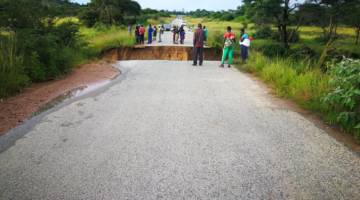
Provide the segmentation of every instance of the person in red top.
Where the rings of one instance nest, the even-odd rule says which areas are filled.
[[[145,31],[146,31],[143,25],[141,25],[141,27],[139,29],[140,43],[143,44],[144,44],[144,39]]]
[[[236,42],[236,38],[235,33],[232,32],[232,28],[229,26],[227,27],[227,31],[224,35],[224,45],[222,58],[220,67],[224,67],[225,61],[228,56],[228,67],[230,68],[232,63],[233,55]]]
[[[203,57],[204,43],[205,35],[201,24],[198,24],[198,29],[194,32],[193,47],[194,50],[193,55],[193,66],[197,66],[197,62],[199,59],[199,65],[202,66],[203,62]]]

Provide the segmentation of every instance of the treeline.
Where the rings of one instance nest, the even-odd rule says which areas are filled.
[[[231,21],[233,20],[244,21],[245,18],[243,17],[244,13],[243,7],[240,6],[233,10],[221,11],[209,11],[202,9],[197,9],[197,10],[184,13],[184,15],[187,15],[198,18],[202,17],[206,17],[206,18],[219,20],[224,21]]]

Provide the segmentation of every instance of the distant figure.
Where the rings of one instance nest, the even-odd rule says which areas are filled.
[[[140,44],[144,44],[145,34],[145,28],[142,24],[139,29],[140,43]]]
[[[175,39],[177,45],[179,42],[179,28],[180,27],[176,26],[176,32]]]
[[[251,41],[248,35],[248,34],[245,33],[245,29],[243,29],[245,28],[241,29],[241,36],[240,40],[241,54],[242,62],[245,63],[246,63],[246,62],[248,58],[248,50],[250,46]]]
[[[235,33],[232,32],[232,28],[229,26],[227,27],[227,31],[224,35],[224,45],[222,58],[220,67],[224,67],[224,64],[227,57],[228,57],[228,66],[230,69],[232,62],[234,50],[234,45],[236,44]]]
[[[176,39],[178,32],[178,30],[176,26],[174,24],[172,32],[173,34],[173,44],[177,44],[177,37]]]
[[[152,44],[152,38],[153,34],[152,36],[154,30],[153,29],[151,25],[152,24],[149,24],[148,29],[148,44]]]
[[[185,34],[184,26],[182,25],[179,30],[180,38],[180,44],[184,44],[185,36],[186,32]]]
[[[206,44],[208,39],[208,33],[209,35],[208,30],[206,27],[206,26],[203,27],[204,33],[204,40]]]
[[[203,59],[204,41],[204,32],[201,24],[198,24],[198,28],[196,29],[194,33],[193,46],[193,66],[197,66],[197,63],[199,59],[199,64],[201,67],[203,63]]]
[[[128,32],[130,36],[132,32],[132,25],[130,23],[128,26]]]
[[[154,25],[153,30],[153,40],[156,41],[158,29],[157,29],[156,25]]]
[[[164,29],[165,31],[164,25],[161,25],[159,32],[159,43],[163,42],[162,41],[162,36],[164,33]]]
[[[135,29],[135,34],[136,44],[140,44],[141,43],[140,32],[140,27],[137,25]]]

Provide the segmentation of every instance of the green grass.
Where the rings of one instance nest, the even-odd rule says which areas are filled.
[[[325,112],[324,105],[320,99],[329,92],[329,76],[316,68],[312,67],[310,62],[296,61],[290,58],[280,58],[280,57],[271,59],[258,52],[252,52],[247,64],[243,65],[238,65],[238,68],[255,74],[273,87],[277,95],[294,100],[296,102],[306,108],[319,112]]]
[[[113,48],[120,47],[133,46],[135,43],[135,39],[133,35],[128,33],[127,29],[121,27],[114,26],[110,27],[106,27],[92,28],[81,27],[80,33],[85,42],[88,44],[87,53],[91,55],[91,56],[95,56],[99,55],[102,51]]]
[[[346,130],[347,124],[339,124],[337,119],[339,114],[328,104],[324,102],[324,98],[334,89],[331,85],[331,76],[312,66],[313,64],[302,61],[296,61],[290,58],[283,58],[279,57],[275,58],[269,58],[258,52],[252,52],[247,64],[237,64],[238,69],[252,73],[259,77],[272,87],[277,95],[292,100],[304,108],[313,111],[323,117],[323,119],[329,123],[341,125],[342,128],[355,136],[358,134],[356,138],[360,144],[360,138],[358,132],[352,128],[350,132],[347,128]]]

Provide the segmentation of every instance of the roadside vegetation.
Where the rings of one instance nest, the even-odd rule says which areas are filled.
[[[191,27],[200,22],[209,29],[209,36],[208,45],[221,50],[223,46],[222,36],[227,26],[231,26],[239,38],[240,28],[245,28],[248,34],[254,37],[251,48],[250,58],[246,64],[237,61],[238,68],[252,73],[264,80],[273,88],[277,95],[291,99],[303,107],[319,114],[329,123],[341,127],[344,131],[352,134],[360,143],[360,46],[359,41],[360,9],[358,0],[338,1],[307,1],[303,3],[296,1],[271,1],[245,0],[244,5],[233,10],[223,11],[223,15],[234,15],[226,20],[218,16],[219,12],[204,11],[192,13],[186,18]],[[235,52],[240,53],[239,45]]]
[[[119,1],[115,0],[106,1],[104,5],[104,0],[92,0],[88,5],[81,5],[65,0],[44,0],[40,1],[34,0],[1,0],[0,6],[0,99],[7,97],[20,91],[25,87],[35,82],[40,82],[58,78],[70,72],[75,66],[93,59],[96,59],[101,52],[111,48],[123,46],[131,46],[135,44],[135,39],[132,33],[130,34],[127,29],[128,25],[137,23],[142,24],[154,23],[158,24],[168,22],[172,16],[172,12],[166,11],[161,12],[156,10],[146,9],[142,10],[140,6],[136,1],[128,0]]]

